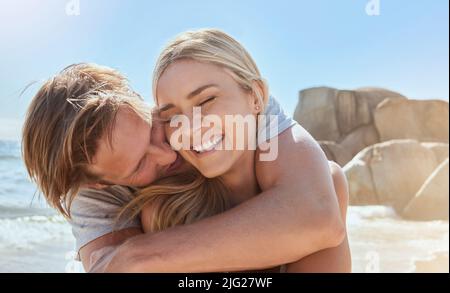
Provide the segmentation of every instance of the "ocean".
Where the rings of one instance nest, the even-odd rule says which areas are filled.
[[[74,260],[74,240],[70,226],[63,217],[47,206],[44,199],[39,194],[35,185],[29,180],[20,155],[20,145],[17,141],[0,140],[0,272],[83,272],[81,264]],[[348,232],[352,255],[353,272],[449,272],[448,252],[449,248],[449,221],[433,221],[417,222],[404,220],[397,216],[392,208],[383,206],[350,206],[348,214]]]

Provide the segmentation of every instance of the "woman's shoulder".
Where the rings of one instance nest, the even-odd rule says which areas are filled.
[[[285,178],[292,175],[297,175],[307,171],[308,165],[316,158],[322,160],[323,153],[317,141],[300,125],[298,123],[288,128],[278,135],[275,140],[269,141],[264,145],[260,146],[256,151],[255,170],[258,182],[262,190],[266,190],[274,186]],[[268,158],[271,160],[266,160]]]

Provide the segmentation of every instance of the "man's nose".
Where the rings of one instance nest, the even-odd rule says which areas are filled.
[[[148,151],[151,156],[152,160],[157,164],[161,166],[171,165],[176,160],[177,156],[177,154],[176,153],[167,142],[163,142],[159,144],[151,144],[149,147]]]

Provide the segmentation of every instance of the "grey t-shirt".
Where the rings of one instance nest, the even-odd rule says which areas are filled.
[[[101,189],[95,189],[87,188],[81,189],[72,202],[70,209],[70,217],[69,222],[72,228],[72,232],[76,240],[76,251],[91,241],[109,233],[127,228],[136,227],[140,227],[140,218],[129,218],[126,216],[119,218],[122,220],[117,219],[118,214],[125,205],[130,202],[133,197],[133,189],[125,186],[114,185]]]
[[[100,190],[98,189],[82,189],[75,197],[71,206],[71,218],[69,222],[72,228],[72,232],[76,240],[76,251],[78,252],[80,248],[99,237],[118,230],[135,227],[140,227],[140,219],[136,218],[126,221],[117,222],[116,217],[121,210],[133,197],[133,189],[128,187],[120,186],[111,186]],[[258,130],[258,134],[263,132],[267,133],[266,139],[269,139],[279,134],[296,123],[293,119],[289,117],[285,114],[277,101],[271,96],[265,109],[265,115],[269,116],[265,121],[266,126]],[[277,124],[274,119],[270,119],[270,115],[276,116]],[[128,218],[125,215],[124,219]]]

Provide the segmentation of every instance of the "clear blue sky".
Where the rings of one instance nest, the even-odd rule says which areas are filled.
[[[417,0],[380,0],[380,15],[368,16],[365,9],[369,0],[255,1],[251,0],[191,1],[175,0],[169,1],[79,0],[81,13],[77,16],[67,16],[65,7],[71,0],[0,0],[0,137],[17,137],[25,110],[37,86],[32,87],[20,98],[19,93],[28,83],[38,80],[44,80],[69,64],[85,61],[93,62],[117,68],[129,77],[135,89],[151,101],[151,73],[156,58],[163,45],[176,34],[189,29],[207,27],[216,27],[228,32],[244,44],[253,56],[270,85],[272,93],[277,97],[288,113],[293,113],[297,100],[299,90],[313,86],[324,85],[342,88],[354,88],[364,86],[382,86],[400,92],[412,98],[437,98],[449,100],[449,29],[448,0],[421,1]]]

